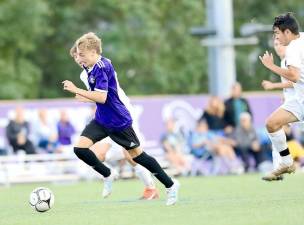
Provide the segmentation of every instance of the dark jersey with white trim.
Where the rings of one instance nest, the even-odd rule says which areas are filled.
[[[132,119],[130,113],[120,98],[118,94],[118,90],[119,86],[115,70],[110,60],[106,58],[101,56],[93,67],[89,70],[87,70],[88,74],[88,81],[91,91],[107,92],[107,99],[104,104],[96,103],[97,109],[95,115],[95,120],[102,125],[107,128],[113,130],[120,130],[124,129],[128,127],[132,124]]]

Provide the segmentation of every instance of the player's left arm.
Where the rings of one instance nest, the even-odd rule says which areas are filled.
[[[279,67],[280,66],[275,65],[273,59],[273,55],[268,53],[268,51],[266,51],[263,56],[259,56],[260,61],[262,62],[264,66],[270,70],[278,75],[283,77],[293,82],[297,82],[300,78],[300,72],[299,68],[289,65],[287,69]]]
[[[83,96],[85,98],[95,102],[104,104],[106,102],[107,96],[107,91],[89,91],[79,88],[70,81],[68,80],[66,80],[62,82],[64,86],[64,90],[66,90],[74,94]]]

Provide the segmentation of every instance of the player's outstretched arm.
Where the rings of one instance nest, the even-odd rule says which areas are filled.
[[[93,103],[95,102],[78,94],[76,94],[75,97],[76,100],[82,102]]]
[[[107,96],[107,92],[93,91],[89,91],[81,89],[78,88],[76,92],[74,93],[80,95],[95,102],[103,104],[106,102]]]
[[[107,92],[91,91],[87,91],[79,88],[74,85],[73,82],[69,81],[70,80],[66,80],[62,82],[64,86],[64,90],[71,92],[71,93],[80,95],[95,102],[104,104],[106,102],[107,96]]]
[[[293,82],[289,81],[285,82],[278,82],[276,83],[265,80],[263,80],[261,84],[265,91],[266,90],[272,90],[277,89],[292,88],[293,86]]]
[[[268,53],[268,51],[266,51],[263,56],[259,56],[260,61],[261,61],[264,66],[276,74],[285,78],[293,82],[297,82],[300,78],[300,70],[297,68],[292,66],[288,66],[288,69],[285,69],[278,66],[274,64],[273,57],[273,55]]]

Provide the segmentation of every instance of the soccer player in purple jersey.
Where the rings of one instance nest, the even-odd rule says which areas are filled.
[[[157,188],[156,188],[154,179],[152,178],[152,174],[145,168],[133,161],[131,157],[127,151],[112,140],[108,137],[101,141],[96,143],[92,146],[90,148],[95,154],[99,160],[103,162],[106,161],[117,161],[122,159],[126,159],[133,168],[137,177],[142,181],[145,187],[142,195],[140,199],[148,200],[157,199],[159,198],[159,194]],[[108,197],[112,191],[112,182],[105,182],[102,194],[104,198]],[[129,98],[125,94],[121,88],[120,88],[118,92],[122,92],[122,101],[128,103],[126,105],[130,113],[132,114],[132,110],[134,110],[131,104]],[[72,45],[74,46],[70,50],[70,55],[79,66],[83,68],[81,64],[78,59],[78,57],[76,45]],[[88,82],[88,75],[85,69],[80,73],[80,78],[83,82],[88,90],[90,89]],[[77,96],[77,100],[84,102],[92,102],[91,100],[80,97],[82,96]],[[135,128],[137,127],[135,122]]]
[[[63,89],[76,95],[95,102],[97,107],[95,117],[85,128],[82,133],[78,142],[74,148],[74,151],[78,158],[82,160],[87,164],[93,167],[93,169],[105,177],[105,181],[114,179],[110,169],[100,162],[94,153],[90,148],[93,144],[109,136],[115,142],[127,150],[135,162],[148,169],[167,189],[167,200],[166,205],[172,205],[176,203],[178,198],[179,182],[170,178],[163,170],[155,159],[147,154],[141,149],[139,140],[132,127],[132,117],[124,104],[119,97],[117,89],[118,83],[115,70],[110,60],[102,56],[101,40],[93,33],[87,33],[80,37],[76,42],[77,52],[80,62],[86,69],[88,73],[88,79],[90,91],[78,88],[71,81],[67,80],[63,81]]]

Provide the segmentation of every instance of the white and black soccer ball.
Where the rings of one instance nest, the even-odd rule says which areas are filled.
[[[54,202],[54,196],[52,192],[52,191],[47,188],[43,187],[38,187],[31,192],[29,202],[32,208],[38,212],[45,212],[49,210],[53,206]]]

